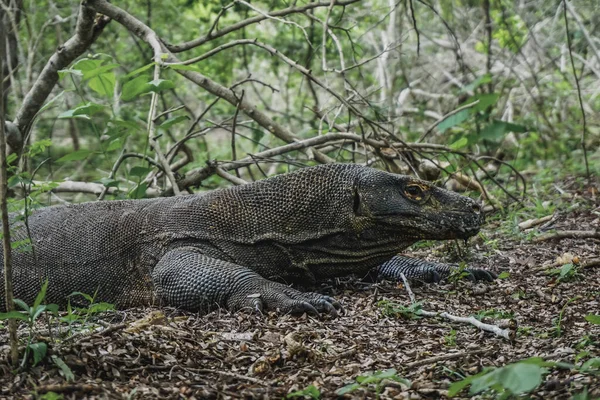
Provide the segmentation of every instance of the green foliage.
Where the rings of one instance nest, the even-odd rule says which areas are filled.
[[[568,263],[558,268],[554,268],[546,271],[546,275],[551,276],[555,276],[557,282],[568,282],[573,280],[581,276],[579,269],[579,264]]]
[[[540,358],[531,358],[526,360],[511,364],[498,368],[488,368],[476,375],[468,377],[451,385],[448,392],[448,397],[454,397],[465,388],[470,386],[469,395],[472,396],[487,391],[494,393],[497,398],[504,399],[508,397],[530,392],[536,388],[542,381],[542,377],[549,372],[545,367],[545,362]]]
[[[33,342],[36,333],[35,328],[35,324],[39,317],[46,311],[57,314],[58,310],[58,306],[54,304],[47,305],[42,303],[45,298],[48,285],[48,279],[43,284],[34,301],[33,305],[30,308],[26,303],[19,299],[14,299],[14,303],[24,311],[12,311],[5,313],[0,313],[0,320],[14,319],[26,322],[28,326],[28,336],[24,354],[21,363],[21,369],[25,366],[29,359],[30,355],[33,355],[33,367],[44,359],[47,353],[47,344],[43,342]]]
[[[594,314],[590,314],[585,317],[585,318],[589,323],[597,325],[600,325],[600,315]]]
[[[596,376],[600,375],[600,358],[594,358],[590,359],[579,366],[572,364],[561,362],[547,361],[538,357],[534,357],[497,368],[486,368],[478,374],[471,376],[465,378],[452,384],[449,389],[448,393],[449,397],[454,397],[464,389],[470,386],[469,395],[472,396],[481,393],[487,393],[494,396],[494,398],[503,399],[528,393],[537,388],[542,382],[544,375],[548,374],[551,369],[568,369],[577,371],[582,374],[587,374]]]
[[[473,316],[479,320],[480,320],[484,318],[503,319],[514,318],[514,313],[511,311],[500,310],[495,308],[490,308],[492,309],[483,310],[477,313],[477,314]]]
[[[295,391],[286,395],[286,399],[301,397],[307,397],[314,400],[317,400],[321,398],[321,394],[318,388],[313,385],[310,385],[305,388],[301,390]]]
[[[397,317],[410,320],[422,318],[419,315],[420,311],[422,308],[422,303],[420,302],[412,303],[410,306],[406,307],[400,304],[386,300],[382,300],[377,303],[377,307],[381,308],[382,314],[386,316]]]
[[[444,337],[445,345],[449,347],[455,347],[456,345],[457,332],[455,329],[451,329],[449,333],[449,334]]]
[[[379,399],[382,390],[385,386],[385,381],[394,381],[406,386],[411,386],[411,382],[397,375],[397,370],[392,368],[386,370],[373,372],[365,375],[361,375],[356,378],[356,383],[349,384],[335,391],[338,396],[341,396],[351,393],[361,388],[368,390],[375,390],[376,398]]]

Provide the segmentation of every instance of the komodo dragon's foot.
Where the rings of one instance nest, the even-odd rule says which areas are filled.
[[[265,309],[270,310],[278,310],[285,313],[302,313],[306,312],[313,315],[317,315],[320,313],[326,313],[334,317],[338,317],[338,310],[341,310],[341,305],[331,297],[312,292],[301,292],[291,287],[256,276],[251,280],[246,282],[235,290],[232,294],[228,302],[228,308],[235,310],[249,308],[261,312]]]
[[[217,305],[233,311],[248,308],[260,311],[264,309],[277,310],[286,313],[300,313],[307,312],[312,314],[327,313],[335,317],[341,308],[340,304],[330,297],[310,292],[304,293],[283,284],[267,280],[249,268],[206,256],[198,249],[191,247],[181,247],[170,251],[162,257],[154,269],[152,276],[157,296],[163,303],[191,311],[213,310]]]
[[[378,277],[386,279],[400,280],[403,273],[407,279],[414,280],[418,280],[430,283],[437,283],[447,278],[456,271],[459,271],[459,266],[455,264],[444,264],[425,261],[402,256],[395,256],[390,260],[377,268]],[[497,277],[493,272],[480,269],[473,269],[467,268],[461,271],[466,274],[466,278],[475,281],[481,280],[491,282]]]

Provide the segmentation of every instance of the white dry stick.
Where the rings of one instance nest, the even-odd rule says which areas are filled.
[[[400,276],[403,282],[408,294],[412,304],[415,304],[416,302],[415,296],[411,289],[407,279],[404,274],[405,273],[400,273]]]
[[[420,310],[417,314],[429,317],[441,317],[449,320],[455,322],[467,323],[472,325],[482,330],[487,331],[493,333],[510,341],[513,340],[514,336],[510,329],[503,329],[496,325],[488,324],[482,322],[473,317],[465,317],[455,316],[445,312],[440,313],[422,310]]]
[[[441,317],[454,322],[469,323],[482,330],[493,333],[510,341],[514,340],[515,332],[508,329],[503,329],[496,325],[487,324],[480,321],[473,317],[465,317],[455,316],[446,312],[440,312],[442,313],[428,311],[420,309],[416,314],[428,317]],[[408,293],[412,304],[416,304],[415,296],[411,289],[408,281],[402,272],[400,276]]]

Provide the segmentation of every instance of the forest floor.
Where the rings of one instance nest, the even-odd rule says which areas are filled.
[[[490,219],[481,235],[471,240],[468,261],[471,266],[509,273],[492,283],[473,283],[465,280],[437,285],[413,285],[412,290],[423,310],[445,312],[458,316],[478,315],[489,323],[511,322],[518,324],[516,339],[512,342],[469,324],[453,322],[440,317],[417,317],[410,309],[411,301],[405,286],[386,282],[375,285],[349,279],[322,289],[338,298],[345,308],[345,314],[337,318],[266,314],[262,316],[221,311],[202,316],[169,309],[138,309],[104,313],[90,318],[86,323],[96,322],[97,330],[92,333],[84,331],[59,344],[50,345],[47,357],[27,372],[14,374],[7,364],[6,328],[0,331],[0,398],[112,398],[116,399],[239,398],[283,398],[291,392],[304,389],[324,398],[337,398],[336,390],[356,382],[357,377],[377,370],[396,369],[396,376],[410,380],[410,384],[392,379],[379,380],[380,398],[445,398],[450,384],[481,371],[483,367],[499,367],[535,356],[580,366],[591,357],[600,357],[600,327],[585,320],[588,314],[600,314],[600,262],[600,239],[572,239],[531,241],[543,229],[594,231],[600,226],[600,201],[597,184],[591,187],[567,179],[557,189],[562,194],[550,196],[547,203],[535,202],[531,207]],[[548,367],[544,372],[541,384],[531,391],[532,398],[568,398],[587,389],[589,399],[600,398],[599,365],[586,371],[576,368]],[[456,245],[438,243],[433,247],[413,249],[406,254],[447,262]],[[552,202],[560,202],[555,220],[525,232],[518,231],[517,222],[553,213]],[[376,398],[377,378],[346,395],[353,398]],[[508,386],[512,378],[519,379],[536,373],[526,368],[506,372],[501,379]],[[74,380],[68,382],[51,356],[64,361],[74,375]],[[565,276],[549,275],[548,271],[561,268]],[[468,397],[468,388],[456,397]],[[567,268],[573,258],[580,264]],[[52,342],[48,336],[37,339]]]

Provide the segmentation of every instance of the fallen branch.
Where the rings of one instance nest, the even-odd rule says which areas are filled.
[[[510,341],[514,340],[516,336],[516,324],[514,329],[503,329],[496,325],[488,324],[482,322],[473,317],[462,317],[453,315],[446,312],[440,312],[442,313],[419,310],[417,315],[421,315],[429,317],[441,317],[449,320],[453,322],[467,323],[472,325],[482,330],[493,333],[498,336],[502,337]]]
[[[554,218],[554,214],[550,215],[548,215],[540,218],[534,219],[529,219],[525,221],[518,224],[518,228],[521,230],[526,230],[545,223],[553,219]]]
[[[469,323],[482,330],[493,333],[510,341],[513,341],[516,337],[516,333],[517,323],[510,323],[508,329],[503,329],[496,325],[487,324],[480,321],[473,317],[462,317],[453,315],[446,312],[440,312],[442,313],[428,311],[420,309],[415,314],[430,317],[441,317],[449,320],[453,322]],[[405,276],[401,273],[401,277],[413,305],[416,304],[416,299]]]
[[[600,231],[595,230],[593,231],[558,231],[546,234],[533,238],[532,241],[536,243],[548,240],[557,239],[559,240],[568,238],[579,239],[592,238],[596,239],[600,239]]]
[[[50,384],[46,385],[36,386],[36,393],[46,393],[50,392],[59,393],[65,393],[82,392],[86,393],[93,392],[101,390],[101,387],[93,385],[87,384]]]

